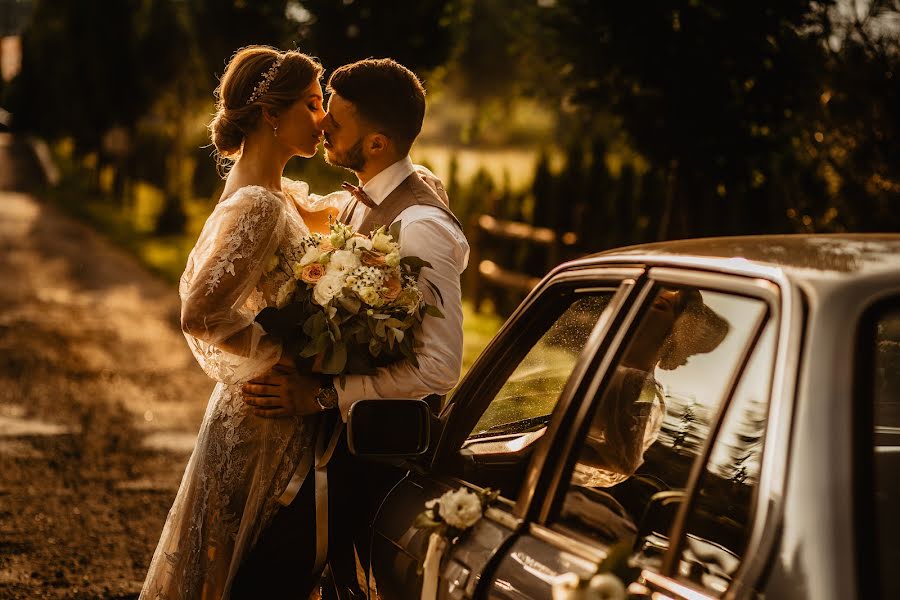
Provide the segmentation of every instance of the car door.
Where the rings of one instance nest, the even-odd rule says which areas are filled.
[[[414,598],[420,594],[422,578],[419,568],[425,555],[429,533],[413,526],[416,515],[424,509],[426,501],[463,486],[476,490],[488,487],[501,491],[496,505],[450,549],[441,569],[441,593],[451,598],[472,598],[490,562],[520,526],[527,501],[536,482],[527,478],[528,468],[536,451],[548,452],[548,424],[557,406],[570,402],[585,374],[586,358],[594,355],[627,305],[642,270],[614,268],[600,269],[581,268],[562,271],[546,279],[511,317],[452,394],[441,416],[442,432],[431,467],[414,466],[385,499],[374,524],[372,569],[379,593],[386,598]]]
[[[587,364],[582,396],[574,399],[575,415],[553,415],[562,422],[568,419],[568,435],[559,437],[554,458],[532,464],[539,485],[525,519],[505,544],[480,588],[483,597],[502,599],[548,598],[569,578],[587,583],[597,571],[610,571],[636,598],[707,598],[735,591],[752,524],[777,337],[778,294],[768,282],[658,268],[636,294],[635,300],[607,345]],[[674,308],[677,314],[668,328],[660,326],[662,312]],[[690,307],[679,304],[683,295],[692,298]]]

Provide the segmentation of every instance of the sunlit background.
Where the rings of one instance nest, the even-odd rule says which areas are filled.
[[[174,281],[199,228],[222,190],[205,127],[213,111],[213,90],[231,52],[251,42],[298,49],[319,57],[328,71],[358,58],[391,56],[415,70],[428,88],[429,105],[425,129],[411,154],[442,177],[476,251],[464,285],[475,309],[506,316],[541,275],[562,259],[623,245],[665,239],[725,234],[900,230],[897,117],[900,50],[900,15],[897,1],[773,1],[747,4],[707,1],[620,3],[560,0],[305,1],[128,0],[116,2],[0,1],[4,120],[12,130],[45,140],[59,175],[48,195],[126,244],[152,268]],[[307,180],[315,192],[330,192],[351,174],[314,159],[290,164],[290,175]]]

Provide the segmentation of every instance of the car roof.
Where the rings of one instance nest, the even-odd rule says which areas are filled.
[[[585,263],[637,263],[655,265],[695,266],[719,271],[763,274],[778,270],[792,279],[814,282],[874,273],[895,272],[900,279],[900,234],[878,233],[874,234],[811,234],[740,236],[687,239],[630,246],[606,251],[586,257]]]

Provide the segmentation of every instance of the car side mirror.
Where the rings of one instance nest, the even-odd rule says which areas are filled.
[[[428,403],[422,400],[402,399],[368,399],[357,401],[351,406],[347,421],[347,432],[348,448],[353,455],[366,458],[414,458],[427,452],[430,444],[430,431],[431,413]]]

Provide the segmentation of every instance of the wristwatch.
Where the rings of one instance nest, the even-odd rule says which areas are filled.
[[[334,383],[333,377],[325,377],[319,390],[315,396],[315,400],[319,407],[323,411],[335,408],[338,406],[338,395]]]

